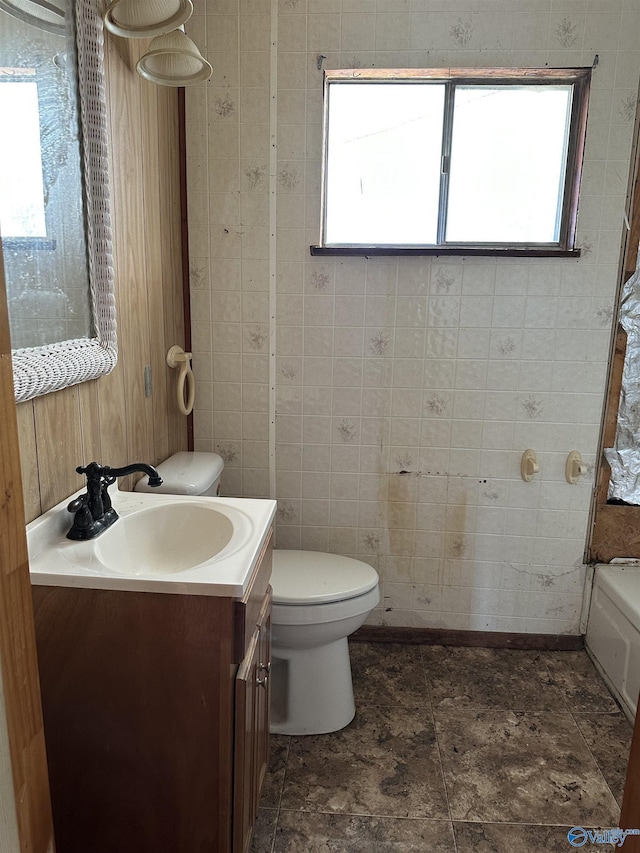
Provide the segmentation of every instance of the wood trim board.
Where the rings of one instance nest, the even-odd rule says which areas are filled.
[[[458,630],[365,625],[351,635],[350,640],[356,642],[376,642],[492,648],[557,651],[576,650],[584,648],[584,637],[580,635],[558,635]]]
[[[609,372],[604,403],[604,415],[597,455],[596,483],[589,527],[585,561],[592,563],[607,562],[617,557],[626,558],[640,558],[640,507],[607,503],[610,475],[610,469],[603,452],[603,448],[614,446],[626,347],[626,333],[618,322],[612,333]],[[640,110],[638,110],[634,132],[633,155],[630,169],[627,208],[629,212],[630,230],[624,232],[621,249],[620,275],[614,309],[617,315],[623,286],[636,270],[640,237]]]
[[[17,831],[20,853],[48,853],[54,850],[53,831],[34,629],[27,547],[11,351],[3,262],[0,248],[0,493],[3,497],[0,503],[0,659],[4,708],[0,708],[0,714],[4,713],[11,762]]]

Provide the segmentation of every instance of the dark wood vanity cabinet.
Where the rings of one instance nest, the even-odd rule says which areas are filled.
[[[270,638],[271,622],[271,593],[264,598],[261,614],[246,655],[238,671],[235,682],[235,711],[233,842],[233,853],[247,853],[251,844],[253,826],[256,819],[260,794],[267,769],[269,745]]]
[[[242,600],[215,597],[34,586],[33,593],[41,686],[57,853],[243,853],[248,849],[267,763],[269,722],[270,614],[271,541],[268,537]]]

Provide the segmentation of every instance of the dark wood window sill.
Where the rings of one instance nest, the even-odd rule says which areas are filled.
[[[353,246],[334,247],[330,246],[310,245],[310,252],[311,256],[362,256],[366,257],[383,256],[444,256],[483,257],[579,257],[581,253],[581,248],[569,249],[507,247],[503,248],[491,247],[461,247],[443,246],[433,247]]]

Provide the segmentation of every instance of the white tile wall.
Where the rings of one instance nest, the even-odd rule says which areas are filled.
[[[195,366],[197,378],[196,449],[219,451],[227,461],[222,485],[228,495],[267,496],[269,488],[269,315],[270,261],[277,272],[276,455],[279,547],[329,550],[362,558],[379,569],[383,582],[383,605],[371,621],[394,625],[533,632],[577,632],[584,572],[582,561],[593,473],[575,487],[564,482],[566,453],[578,448],[593,468],[600,421],[640,67],[640,0],[459,0],[200,0],[187,30],[215,66],[211,83],[187,91],[191,277]],[[581,259],[357,258],[310,257],[308,246],[318,241],[322,89],[319,53],[324,67],[539,66],[592,65],[596,53],[578,228]],[[530,484],[519,478],[520,455],[528,446],[537,450],[542,471]],[[277,132],[277,158],[272,176],[276,211],[270,210],[270,131]],[[270,127],[271,81],[276,82],[277,126]],[[277,45],[271,56],[271,23],[276,25]]]

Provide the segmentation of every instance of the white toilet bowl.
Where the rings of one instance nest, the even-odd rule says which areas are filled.
[[[273,556],[272,662],[271,729],[273,733],[296,735],[327,733],[341,729],[354,718],[355,708],[347,637],[361,626],[380,599],[377,574],[373,568],[361,561],[326,553],[290,550],[275,550]]]
[[[272,582],[273,591],[272,630],[271,732],[288,734],[318,734],[332,732],[344,727],[354,718],[355,710],[347,637],[361,626],[380,599],[377,573],[372,567],[358,560],[320,552],[274,550]],[[218,454],[199,452],[180,452],[156,466],[163,481],[162,487],[151,489],[145,476],[135,486],[136,491],[152,491],[160,493],[216,496],[219,492],[223,461]]]

